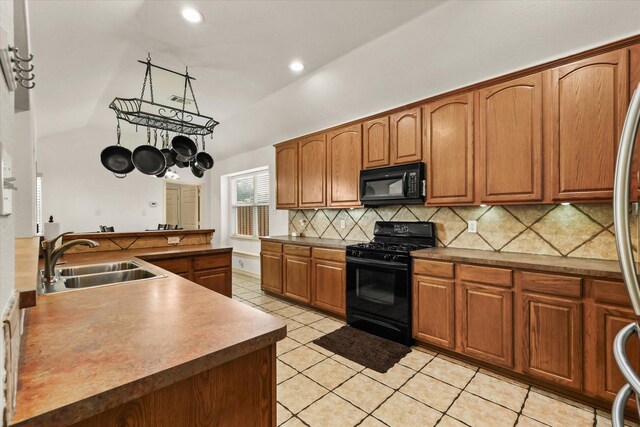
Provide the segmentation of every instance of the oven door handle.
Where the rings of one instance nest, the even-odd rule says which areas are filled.
[[[346,257],[346,261],[349,263],[379,267],[384,268],[390,268],[400,270],[409,270],[409,265],[403,263],[388,261],[382,261],[372,260],[350,257]]]

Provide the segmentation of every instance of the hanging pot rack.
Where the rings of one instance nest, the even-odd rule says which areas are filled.
[[[198,135],[202,136],[211,135],[214,129],[219,123],[211,117],[200,114],[199,109],[191,83],[195,78],[189,75],[187,66],[184,74],[153,64],[149,55],[146,61],[138,60],[138,62],[146,65],[146,69],[140,98],[124,98],[116,97],[109,106],[116,114],[117,119],[125,121],[135,125],[157,129],[185,135]],[[152,68],[160,69],[184,77],[182,108],[173,107],[155,102],[154,97],[152,74]],[[186,99],[188,89],[194,102],[196,112],[186,110]],[[144,99],[147,81],[149,81],[150,100]]]

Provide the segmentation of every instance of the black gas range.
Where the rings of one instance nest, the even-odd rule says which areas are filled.
[[[413,342],[411,330],[411,280],[412,266],[410,252],[412,251],[436,246],[436,226],[430,222],[384,222],[380,221],[375,223],[374,238],[371,242],[351,245],[346,248],[347,262],[346,290],[347,323],[352,326],[397,342],[409,345]]]

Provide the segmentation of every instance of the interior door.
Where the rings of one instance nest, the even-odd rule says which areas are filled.
[[[165,223],[170,224],[179,224],[179,202],[179,190],[176,188],[166,188],[166,206]]]
[[[199,228],[199,200],[198,194],[199,190],[198,186],[194,185],[192,186],[185,186],[181,187],[181,213],[180,224],[183,229],[195,229]]]

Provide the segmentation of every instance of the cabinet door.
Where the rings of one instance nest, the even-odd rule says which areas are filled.
[[[300,170],[299,181],[299,207],[319,207],[326,206],[326,145],[325,134],[321,134],[300,141],[298,149]]]
[[[580,390],[582,383],[582,315],[580,302],[566,299],[523,293],[522,297],[523,317],[522,333],[523,369],[525,373],[541,379]]]
[[[283,270],[284,284],[284,295],[303,302],[310,303],[311,299],[310,284],[311,262],[310,258],[299,257],[288,255],[284,255]]]
[[[163,269],[191,280],[192,264],[192,257],[186,257],[184,258],[171,259],[161,260],[153,260],[149,262]]]
[[[389,120],[389,117],[385,117],[368,121],[363,124],[363,169],[387,166],[390,164]]]
[[[298,206],[298,146],[297,142],[293,142],[282,145],[276,147],[276,207],[280,209],[294,208]]]
[[[599,305],[596,307],[596,327],[597,351],[596,355],[597,377],[597,394],[602,397],[612,401],[619,390],[626,382],[618,367],[613,354],[613,342],[618,332],[630,323],[637,321],[632,310]],[[640,371],[640,342],[635,334],[629,341],[627,345],[627,356],[635,372]]]
[[[429,104],[423,108],[425,127],[425,158],[427,174],[427,204],[445,204],[473,202],[473,155],[474,150],[473,113],[473,93],[448,98]]]
[[[417,162],[422,160],[422,131],[420,107],[415,108],[396,113],[391,116],[391,136],[390,140],[391,154],[391,163],[394,164]]]
[[[346,315],[346,267],[345,263],[320,260],[313,260],[312,287],[313,305],[342,315]]]
[[[513,295],[510,289],[478,285],[470,283],[460,282],[460,298],[459,311],[461,315],[462,351],[470,356],[507,367],[513,367]]]
[[[328,191],[327,198],[328,206],[341,207],[359,206],[359,175],[362,163],[362,148],[361,125],[357,124],[332,131],[328,133],[327,137]]]
[[[543,170],[542,119],[542,74],[538,73],[480,90],[479,95],[480,122],[479,127],[479,163],[481,202],[542,201]]]
[[[267,291],[282,294],[283,290],[282,281],[282,255],[277,253],[263,252],[261,254],[261,288]]]
[[[628,102],[628,49],[623,49],[590,58],[550,70],[550,95],[547,99],[548,104],[546,110],[550,112],[551,118],[545,122],[549,129],[552,145],[550,166],[551,170],[551,193],[554,200],[611,199],[614,180],[614,171],[618,144]]]
[[[220,268],[216,269],[196,272],[194,274],[194,282],[216,292],[231,298],[232,294],[231,273],[231,268]]]
[[[413,280],[413,334],[414,338],[453,350],[455,344],[454,333],[455,305],[454,298],[454,281],[438,279],[424,276],[414,275]]]

